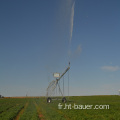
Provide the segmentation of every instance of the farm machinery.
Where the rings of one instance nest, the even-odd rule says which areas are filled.
[[[51,81],[48,86],[47,89],[47,94],[46,95],[48,104],[49,102],[50,104],[52,100],[55,100],[55,97],[53,96],[55,92],[55,88],[56,90],[58,86],[59,93],[61,94],[62,98],[62,102],[66,102],[67,101],[65,97],[64,96],[64,80],[63,83],[63,91],[61,90],[60,85],[60,79],[69,71],[70,67],[70,61],[69,64],[67,68],[65,70],[61,75],[58,73],[54,73],[54,78],[55,76],[56,80]],[[69,92],[69,87],[70,86],[68,85],[68,94]],[[69,81],[68,82],[68,83],[69,84]],[[69,77],[68,79],[69,80]]]

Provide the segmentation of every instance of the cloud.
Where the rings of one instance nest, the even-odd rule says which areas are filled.
[[[81,45],[78,45],[78,46],[75,52],[76,54],[80,54],[82,50]]]
[[[77,58],[80,54],[82,50],[82,48],[80,44],[79,44],[74,52],[68,51],[68,53],[71,59]]]
[[[102,66],[101,68],[102,70],[111,71],[118,71],[120,68],[119,66]]]
[[[74,10],[75,2],[74,2],[71,9],[71,13],[70,24],[70,42],[71,44],[72,36],[73,28],[74,16]]]

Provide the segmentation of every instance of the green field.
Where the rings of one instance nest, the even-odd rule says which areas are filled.
[[[69,101],[65,102],[67,103],[62,103],[61,100],[55,100],[51,102],[53,103],[48,103],[46,102],[46,98],[41,97],[39,98],[8,98],[0,99],[0,120],[120,120],[120,96],[77,96],[73,97],[69,97]],[[62,105],[60,106],[58,108],[58,105]]]

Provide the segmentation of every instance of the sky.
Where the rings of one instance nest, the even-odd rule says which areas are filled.
[[[120,88],[120,21],[120,0],[52,0],[10,0],[2,0],[0,3],[0,94],[4,96],[26,96],[26,94],[29,96],[44,96],[46,93],[46,89],[51,81],[54,80],[53,73],[56,72],[62,74],[67,67],[70,60],[70,66],[69,75],[67,72],[64,77],[65,85],[65,95],[68,95],[68,78],[69,80],[69,95],[73,96],[90,95],[117,95]],[[63,79],[60,79],[61,83],[63,82]]]

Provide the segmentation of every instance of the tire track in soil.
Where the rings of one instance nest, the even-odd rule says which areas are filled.
[[[63,115],[66,120],[72,120],[67,116],[63,113],[63,112],[51,107],[50,108],[55,111],[61,115]],[[46,104],[44,103],[43,103],[44,105]]]
[[[45,120],[43,115],[41,111],[36,102],[34,102],[35,105],[37,110],[39,119],[41,120]]]
[[[64,115],[64,113],[63,112],[51,107],[50,108],[52,109],[62,115],[63,115],[66,120],[71,120],[68,116]]]
[[[20,116],[21,116],[28,105],[28,103],[25,104],[25,105],[20,111],[14,120],[19,120]]]

